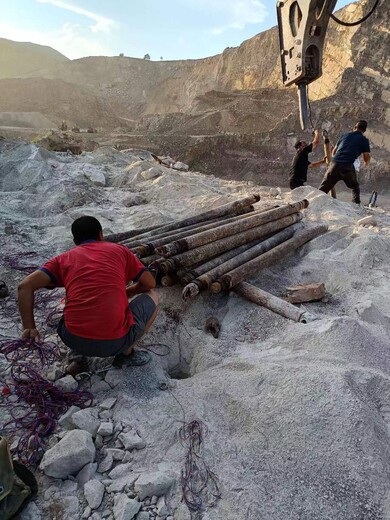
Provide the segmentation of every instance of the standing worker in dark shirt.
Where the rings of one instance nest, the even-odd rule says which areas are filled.
[[[338,181],[343,180],[347,187],[352,190],[352,201],[360,205],[360,189],[355,169],[353,163],[362,153],[366,167],[371,160],[369,140],[363,135],[367,128],[367,122],[361,119],[355,126],[353,131],[343,135],[339,140],[332,151],[332,160],[325,174],[319,189],[327,193],[335,186]]]
[[[308,144],[303,140],[297,141],[294,147],[297,150],[292,162],[289,173],[289,185],[291,190],[303,186],[307,179],[307,171],[308,167],[314,167],[326,162],[323,160],[313,163],[309,162],[308,156],[317,146],[319,142],[319,135],[318,130],[314,130],[314,138],[312,143]]]

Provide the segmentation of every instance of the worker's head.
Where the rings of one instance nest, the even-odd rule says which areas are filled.
[[[363,133],[366,131],[367,127],[367,121],[363,120],[359,120],[356,124],[354,128],[354,130],[361,131],[359,132]]]
[[[296,150],[300,150],[306,147],[307,145],[306,141],[302,140],[300,140],[296,142],[294,146]]]
[[[83,242],[87,240],[103,240],[102,226],[99,221],[95,218],[91,216],[82,216],[74,221],[71,227],[71,231],[73,236],[73,240],[76,245],[79,245]]]

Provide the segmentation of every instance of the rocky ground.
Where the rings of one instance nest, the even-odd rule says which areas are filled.
[[[1,301],[1,336],[18,337],[20,326],[14,291],[25,270],[41,265],[45,260],[71,246],[70,223],[83,213],[99,217],[106,234],[168,222],[258,191],[264,202],[310,200],[304,221],[328,223],[330,232],[312,241],[293,256],[267,270],[253,274],[253,283],[281,297],[289,285],[324,281],[328,295],[323,301],[305,305],[318,319],[308,324],[294,323],[229,293],[217,297],[203,294],[190,304],[183,304],[179,288],[160,289],[161,308],[157,321],[141,345],[154,352],[151,365],[114,371],[98,360],[91,366],[96,373],[78,383],[69,377],[58,379],[57,386],[90,390],[94,396],[93,406],[83,410],[71,408],[61,419],[37,472],[39,495],[22,515],[23,520],[100,519],[179,519],[202,518],[206,520],[384,520],[390,518],[389,476],[390,472],[390,348],[389,213],[380,208],[369,209],[332,199],[309,186],[286,193],[245,182],[227,181],[196,172],[180,172],[157,165],[148,152],[120,152],[107,146],[77,156],[51,152],[30,144],[0,141],[1,278],[7,282],[12,294]],[[203,460],[218,478],[221,497],[215,505],[192,517],[182,498],[182,477],[188,447],[177,438],[181,425],[197,419],[207,427],[203,441]],[[37,316],[47,340],[55,336],[44,318],[63,298],[60,292],[53,301],[39,307]],[[218,340],[204,331],[205,322],[210,315],[218,318],[222,327]],[[356,225],[358,220],[372,214],[378,224],[368,228]],[[63,373],[61,364],[51,367],[49,377],[56,379]],[[7,380],[4,360],[0,360],[1,380]],[[8,420],[3,407],[1,422]],[[6,398],[12,407],[13,395]]]

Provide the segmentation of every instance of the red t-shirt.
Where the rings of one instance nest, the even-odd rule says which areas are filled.
[[[137,278],[147,269],[130,250],[124,246],[113,243],[101,241],[88,241],[52,259],[42,266],[41,270],[49,275],[54,285],[58,287],[66,287],[66,301],[64,315],[66,327],[73,334],[84,338],[97,339],[117,339],[126,335],[134,321],[132,314],[128,307],[128,300],[126,294],[126,283]]]

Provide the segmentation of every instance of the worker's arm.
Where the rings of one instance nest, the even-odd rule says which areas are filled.
[[[311,168],[319,166],[322,164],[326,163],[326,158],[324,158],[321,160],[316,162],[312,162],[309,164],[309,168]]]
[[[156,281],[153,275],[149,271],[145,271],[141,276],[137,282],[133,284],[126,288],[126,294],[129,299],[137,294],[147,292],[156,287]]]
[[[23,329],[22,338],[30,338],[36,341],[40,340],[39,332],[36,328],[34,317],[34,294],[36,290],[52,285],[52,282],[49,276],[43,271],[37,270],[26,277],[21,281],[18,287],[18,301],[19,309],[22,320],[22,325]]]
[[[371,156],[372,155],[368,152],[364,152],[363,155],[363,159],[366,167],[367,166],[368,166],[370,162]]]
[[[331,155],[332,153],[332,157],[335,156],[336,153],[338,148],[338,145],[336,145],[332,150]]]
[[[312,143],[312,149],[314,149],[318,146],[319,142],[319,133],[317,129],[315,129],[314,132],[314,137]]]

